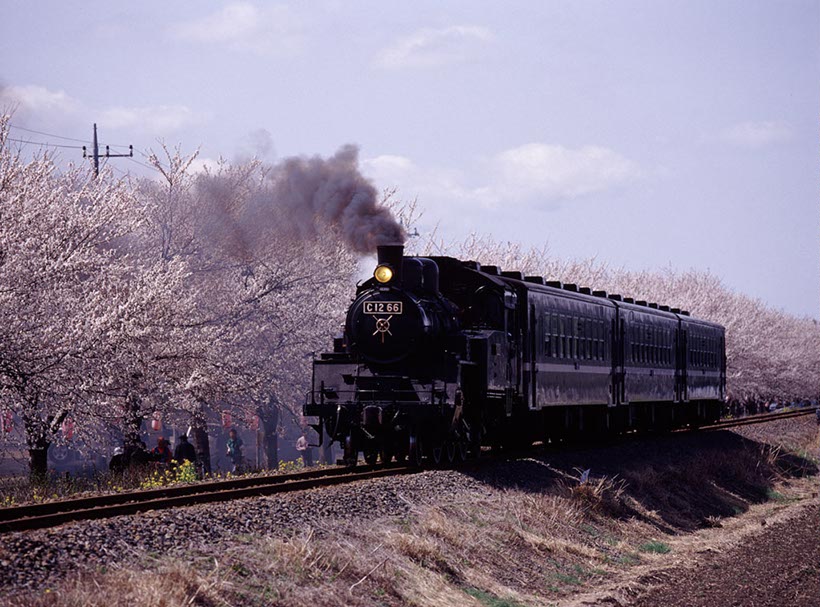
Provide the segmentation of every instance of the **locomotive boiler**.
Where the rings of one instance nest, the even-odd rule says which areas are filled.
[[[361,452],[368,463],[409,460],[418,465],[426,458],[435,463],[460,461],[486,446],[501,447],[641,430],[663,430],[717,420],[725,388],[725,334],[722,326],[690,317],[687,311],[560,283],[448,257],[404,257],[402,245],[378,246],[378,263],[372,278],[360,285],[347,314],[343,336],[334,339],[334,351],[322,354],[314,361],[312,389],[303,408],[322,440],[338,441],[343,447],[343,461],[353,465]]]

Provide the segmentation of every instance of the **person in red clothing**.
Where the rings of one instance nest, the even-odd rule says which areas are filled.
[[[157,446],[153,449],[152,453],[154,461],[166,464],[169,464],[174,458],[167,441],[164,437],[158,437],[157,442]]]

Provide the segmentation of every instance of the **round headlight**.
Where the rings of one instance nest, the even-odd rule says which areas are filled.
[[[376,280],[380,283],[386,283],[390,281],[393,277],[393,270],[389,266],[385,265],[379,265],[374,272],[374,276]]]

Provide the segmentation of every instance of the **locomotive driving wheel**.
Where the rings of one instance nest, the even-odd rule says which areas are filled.
[[[345,465],[350,466],[355,466],[358,458],[358,449],[356,448],[352,434],[348,434],[345,438],[344,443],[344,451],[343,460]]]
[[[383,443],[380,450],[380,459],[383,464],[388,464],[392,461],[394,448],[388,437]]]
[[[463,438],[457,443],[457,452],[456,456],[458,461],[462,462],[466,461],[469,457],[469,447],[470,449],[469,439]]]
[[[457,462],[458,452],[458,443],[457,439],[453,440],[448,440],[445,446],[447,462],[450,466]]]
[[[440,466],[444,458],[445,452],[445,448],[444,443],[440,442],[436,442],[433,446],[430,451],[431,460],[435,466]]]
[[[413,466],[419,467],[422,465],[423,455],[423,445],[417,435],[411,433],[408,442],[408,462]]]
[[[363,451],[363,455],[366,463],[371,466],[376,465],[380,452],[378,448],[374,446],[367,446]]]
[[[408,442],[405,436],[397,439],[394,446],[394,456],[395,460],[398,464],[402,464],[406,463],[408,456]]]

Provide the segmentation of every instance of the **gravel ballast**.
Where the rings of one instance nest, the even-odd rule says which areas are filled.
[[[407,516],[413,506],[440,502],[448,496],[462,495],[466,492],[487,493],[488,487],[470,477],[457,471],[426,471],[419,474],[363,481],[347,486],[302,491],[284,495],[246,499],[223,503],[188,507],[95,521],[82,521],[49,529],[12,533],[0,536],[0,592],[14,589],[37,588],[56,582],[81,567],[119,566],[140,557],[140,552],[172,556],[210,549],[239,535],[288,535],[310,526],[321,528],[323,520],[369,520],[385,517]]]

